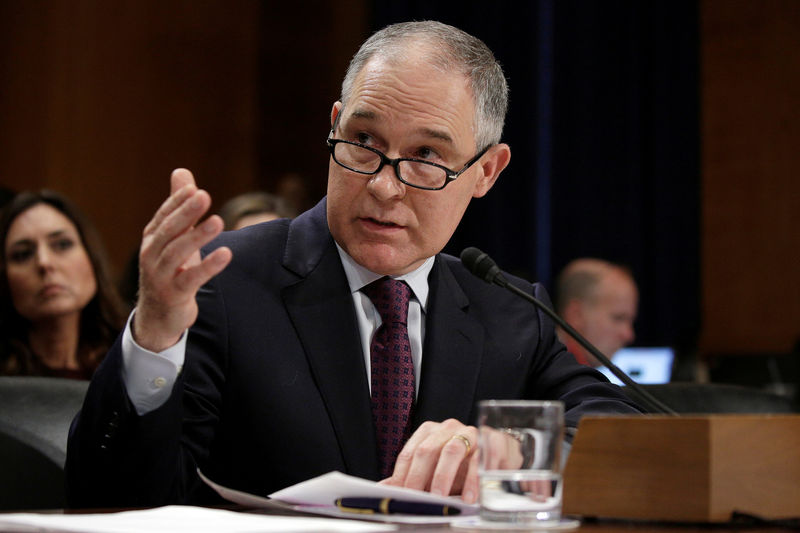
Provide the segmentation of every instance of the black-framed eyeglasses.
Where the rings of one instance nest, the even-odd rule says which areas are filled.
[[[410,158],[401,158],[393,159],[389,158],[382,152],[374,148],[346,140],[328,138],[327,143],[332,156],[335,162],[346,169],[360,174],[369,175],[377,174],[386,165],[392,166],[398,179],[405,184],[417,188],[427,190],[441,190],[449,183],[455,180],[486,153],[490,146],[485,147],[471,159],[457,172],[441,165],[427,161]]]

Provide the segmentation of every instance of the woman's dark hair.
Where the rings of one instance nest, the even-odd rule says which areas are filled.
[[[108,264],[100,238],[95,228],[75,205],[62,195],[51,190],[44,190],[37,192],[23,192],[18,194],[4,207],[0,216],[0,374],[32,375],[42,373],[43,365],[31,350],[27,338],[29,322],[16,311],[11,297],[6,264],[6,244],[9,228],[18,216],[29,209],[40,204],[48,205],[66,216],[75,226],[94,270],[97,288],[96,294],[84,308],[81,313],[78,353],[78,360],[83,374],[90,375],[96,369],[105,353],[114,341],[124,322],[125,310],[109,274]]]

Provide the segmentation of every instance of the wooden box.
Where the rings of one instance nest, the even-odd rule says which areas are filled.
[[[768,518],[800,517],[800,415],[718,415],[673,417],[661,415],[632,417],[586,417],[581,421],[564,473],[564,514],[613,518],[696,522],[728,522],[734,509]]]

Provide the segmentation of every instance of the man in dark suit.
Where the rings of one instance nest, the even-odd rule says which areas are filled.
[[[550,398],[565,402],[567,425],[574,428],[581,415],[592,412],[637,412],[621,393],[593,370],[578,364],[555,338],[553,325],[525,303],[471,276],[455,258],[439,254],[458,224],[471,198],[486,194],[510,159],[509,146],[499,143],[508,96],[503,72],[483,43],[457,29],[435,22],[392,25],[370,38],[354,57],[331,115],[328,197],[293,221],[271,222],[217,237],[223,225],[217,216],[198,223],[211,202],[186,169],[173,172],[170,195],[145,229],[140,256],[141,285],[137,308],[128,327],[93,379],[82,411],[72,427],[67,462],[68,496],[72,506],[126,506],[207,501],[208,495],[196,473],[197,468],[222,484],[261,495],[331,470],[444,494],[454,493],[473,503],[477,497],[477,430],[473,425],[477,401],[486,398]],[[402,307],[402,319],[383,314],[382,302],[370,288],[391,285],[395,312]],[[380,354],[387,344],[402,350],[402,367],[385,368]],[[411,394],[410,402],[380,400],[379,394]],[[517,279],[516,283],[544,299],[542,288]],[[386,385],[382,371],[405,376]],[[400,411],[386,416],[386,403]]]

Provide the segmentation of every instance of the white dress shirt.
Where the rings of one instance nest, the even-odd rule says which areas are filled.
[[[122,337],[122,355],[123,359],[122,376],[128,395],[138,414],[143,415],[158,408],[167,401],[184,363],[186,346],[187,331],[175,345],[159,353],[152,352],[141,347],[133,340],[131,325],[135,315],[135,309],[129,317]],[[337,248],[350,288],[356,313],[368,380],[371,389],[370,345],[372,337],[382,321],[380,316],[369,298],[360,289],[383,276],[372,272],[359,265],[337,243]],[[418,394],[424,336],[424,316],[429,293],[428,278],[435,257],[430,257],[420,267],[409,273],[393,278],[407,282],[412,292],[408,315],[408,329],[414,367],[416,390]]]
[[[380,315],[370,299],[365,293],[361,292],[361,288],[384,276],[372,272],[359,265],[337,244],[338,249],[352,295],[357,318],[368,381],[371,391],[371,368],[370,345],[373,336],[382,322]],[[412,295],[409,305],[407,326],[415,374],[415,394],[419,392],[420,374],[425,328],[424,316],[427,305],[429,288],[428,283],[428,276],[433,265],[434,257],[430,257],[419,267],[413,271],[393,278],[407,283],[411,289]]]

